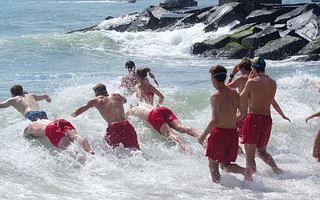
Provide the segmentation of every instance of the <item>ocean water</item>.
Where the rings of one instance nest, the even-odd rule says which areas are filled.
[[[230,69],[240,60],[210,60],[190,55],[190,48],[192,43],[203,40],[207,35],[201,31],[204,25],[199,24],[187,29],[163,32],[118,33],[113,31],[65,34],[68,31],[87,27],[98,23],[108,16],[118,16],[141,10],[152,4],[159,4],[160,0],[139,0],[134,4],[112,0],[23,0],[2,1],[0,3],[0,101],[4,100],[10,96],[9,88],[14,84],[22,84],[26,91],[51,94],[52,103],[40,102],[41,107],[47,111],[50,119],[65,118],[72,122],[82,136],[87,137],[97,154],[93,158],[83,153],[75,159],[70,156],[72,148],[79,149],[76,144],[68,151],[62,152],[50,146],[47,141],[29,140],[22,137],[22,130],[29,122],[12,108],[0,109],[0,199],[185,199],[226,199],[235,200],[264,199],[295,200],[306,199],[317,200],[320,195],[320,165],[311,156],[313,141],[316,132],[319,127],[319,120],[314,119],[308,124],[304,122],[305,117],[319,110],[319,93],[315,87],[316,83],[320,81],[320,62],[267,61],[267,73],[277,81],[278,87],[276,98],[279,103],[292,122],[288,123],[273,111],[273,130],[268,150],[285,173],[280,176],[274,175],[269,167],[257,158],[258,172],[253,183],[246,183],[241,176],[222,172],[222,185],[212,184],[207,161],[202,146],[198,145],[195,139],[183,134],[178,133],[192,147],[192,154],[183,153],[179,148],[154,132],[143,122],[134,117],[129,119],[135,127],[143,154],[138,153],[130,157],[120,156],[121,152],[113,152],[105,146],[103,140],[106,124],[96,111],[92,110],[76,118],[69,116],[73,111],[93,96],[92,87],[95,83],[101,82],[107,85],[109,92],[123,92],[119,87],[121,76],[126,73],[124,63],[130,59],[134,60],[137,66],[150,66],[159,82],[161,90],[165,96],[165,105],[169,105],[182,122],[194,127],[201,133],[206,126],[210,118],[209,94],[215,91],[211,84],[208,70],[212,65],[221,64]],[[215,5],[216,1],[200,0],[199,5]],[[228,32],[228,27],[218,29],[217,36]],[[134,96],[128,96],[128,104],[138,102]],[[239,156],[237,162],[244,167],[245,161],[243,156]],[[309,1],[290,0],[283,3],[297,3]]]

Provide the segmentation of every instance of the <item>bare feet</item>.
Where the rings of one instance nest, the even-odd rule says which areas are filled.
[[[252,168],[247,168],[245,169],[244,180],[249,181],[253,181],[253,176],[252,178],[254,171]]]
[[[220,183],[221,179],[219,172],[213,172],[212,174],[211,172],[212,181],[215,183]]]

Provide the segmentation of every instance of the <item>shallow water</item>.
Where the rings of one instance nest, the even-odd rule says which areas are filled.
[[[85,33],[63,34],[66,32],[99,23],[103,18],[109,15],[117,16],[141,10],[149,5],[161,1],[138,1],[134,4],[112,1],[14,1],[0,2],[2,8],[0,26],[0,64],[0,100],[5,100],[9,95],[9,86],[19,83],[29,92],[48,92],[54,100],[49,104],[45,102],[40,102],[41,107],[47,111],[50,118],[66,118],[74,124],[81,135],[87,137],[98,154],[94,157],[82,155],[76,159],[87,160],[82,164],[71,157],[69,152],[60,152],[45,141],[29,140],[22,137],[22,130],[29,123],[12,108],[1,110],[0,121],[1,133],[0,148],[0,199],[172,199],[319,199],[320,191],[319,185],[320,181],[319,164],[311,157],[312,143],[320,123],[315,119],[306,125],[304,121],[306,116],[319,110],[319,92],[314,88],[315,83],[320,81],[320,62],[267,61],[267,73],[278,82],[277,100],[291,120],[291,124],[284,120],[273,111],[274,126],[268,149],[285,173],[280,176],[274,175],[269,167],[257,158],[258,172],[253,183],[246,183],[241,176],[222,172],[222,186],[212,184],[203,148],[192,138],[186,135],[178,134],[191,145],[193,151],[191,155],[183,153],[179,148],[153,131],[143,122],[135,118],[129,118],[137,131],[141,148],[144,154],[138,153],[129,158],[119,159],[118,152],[113,152],[105,146],[103,140],[106,124],[96,111],[92,110],[76,118],[71,118],[70,113],[94,95],[91,88],[95,83],[102,82],[106,84],[110,92],[124,92],[119,89],[120,77],[125,73],[124,62],[130,59],[134,60],[137,66],[147,66],[151,67],[165,96],[165,105],[170,106],[183,123],[193,126],[200,132],[204,130],[210,118],[209,96],[213,91],[208,70],[213,64],[222,64],[229,69],[240,60],[208,60],[190,55],[191,44],[201,40],[207,36],[201,30],[204,25],[197,25],[188,29],[164,32],[120,33],[109,31]],[[228,27],[219,29],[216,35],[226,34]],[[136,97],[130,96],[126,105],[137,102]],[[244,157],[239,156],[238,163],[244,167],[245,162]],[[212,1],[201,1],[205,5]],[[285,1],[291,3],[295,3],[303,1]],[[71,148],[79,149],[76,145]]]

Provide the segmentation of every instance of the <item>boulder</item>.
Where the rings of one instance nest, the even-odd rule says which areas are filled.
[[[298,53],[299,55],[316,54],[320,54],[320,37],[319,37],[314,40],[315,41],[310,42],[303,47]]]
[[[221,57],[233,59],[240,59],[244,57],[248,56],[249,52],[249,51],[240,44],[236,42],[230,42],[224,47],[217,50],[217,54],[216,55],[217,57]]]
[[[267,59],[276,60],[281,60],[293,55],[299,51],[304,46],[309,42],[305,40],[300,38],[288,35],[286,36],[269,42],[265,45],[254,52],[256,56],[261,56]]]
[[[246,24],[242,26],[237,28],[238,29],[233,30],[233,33],[231,35],[231,40],[237,42],[241,42],[242,39],[250,36],[261,31],[262,30],[256,27],[254,23],[250,23],[252,24]]]
[[[293,18],[301,14],[310,10],[313,10],[316,15],[319,16],[320,12],[320,7],[316,4],[304,4],[306,5],[299,6],[293,10],[289,12],[282,15],[281,15],[274,20],[275,23],[286,23],[288,20]]]
[[[149,30],[154,30],[158,28],[159,26],[159,20],[154,17],[153,16],[150,12],[145,12],[141,14],[136,18],[136,19],[129,24],[126,30],[127,31],[131,32],[135,32]]]
[[[203,41],[204,42],[195,43],[192,48],[192,53],[197,55],[207,51],[209,50],[222,48],[223,47],[230,42],[230,37],[229,35],[225,35],[217,38],[209,38]]]
[[[266,8],[265,6],[265,8],[257,10],[253,10],[246,18],[246,23],[255,23],[259,24],[265,22],[269,22],[272,24],[273,24],[275,19],[279,16],[292,10],[294,8],[289,7],[271,8]]]
[[[217,24],[219,27],[224,26],[225,26],[231,23],[235,20],[238,20],[241,24],[243,23],[245,19],[245,15],[244,10],[242,6],[242,4],[233,2],[235,3],[231,3],[225,4],[216,8],[214,12],[208,17],[207,22],[208,25],[204,28],[204,31],[207,32],[212,31],[212,27],[215,27]]]
[[[294,30],[296,34],[297,34],[301,37],[309,41],[312,41],[316,39],[319,34],[319,27],[320,29],[319,18],[314,14],[314,10],[312,9],[298,16],[287,21],[287,28],[290,30]]]
[[[170,10],[180,8],[188,7],[192,7],[197,6],[197,1],[193,0],[167,0],[163,3],[160,3],[159,5],[164,8]]]
[[[268,26],[263,29],[263,30],[259,32],[242,39],[241,43],[245,48],[250,49],[256,49],[262,46],[263,46],[270,41],[273,40],[280,38],[280,35],[277,29],[272,26]],[[261,26],[262,29],[265,26]]]
[[[101,23],[96,26],[93,30],[98,30],[102,29],[107,30],[115,30],[120,32],[124,32],[132,22],[136,20],[139,16],[138,12],[133,14],[130,14],[125,16],[114,18],[106,18],[108,19],[101,22]]]

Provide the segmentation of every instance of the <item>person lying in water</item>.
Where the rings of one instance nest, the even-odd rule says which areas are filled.
[[[40,110],[40,107],[37,101],[44,100],[48,101],[46,102],[51,102],[51,98],[46,94],[42,94],[40,95],[36,94],[28,93],[24,91],[22,86],[20,85],[13,85],[10,90],[12,97],[0,103],[0,108],[6,108],[11,106],[13,107],[24,116],[31,121],[35,121],[39,119],[48,119],[46,112],[42,110]]]
[[[175,134],[171,128],[175,129],[177,131],[182,133],[186,133],[191,136],[198,138],[198,134],[197,134],[195,129],[188,126],[184,125],[180,122],[176,116],[168,107],[162,106],[158,107],[154,107],[148,104],[143,105],[139,105],[130,107],[126,112],[126,116],[132,115],[144,120],[148,122],[157,132],[166,137],[168,137],[181,147],[184,151],[188,151],[189,147],[182,139]]]
[[[32,122],[24,129],[24,133],[23,133],[25,137],[33,136],[34,137],[47,137],[51,144],[56,147],[62,149],[66,149],[70,144],[74,142],[78,142],[85,151],[89,153],[94,155],[95,153],[91,147],[87,139],[82,138],[77,132],[74,126],[68,121],[64,119],[57,119],[53,121],[52,121],[45,119],[44,119]]]

